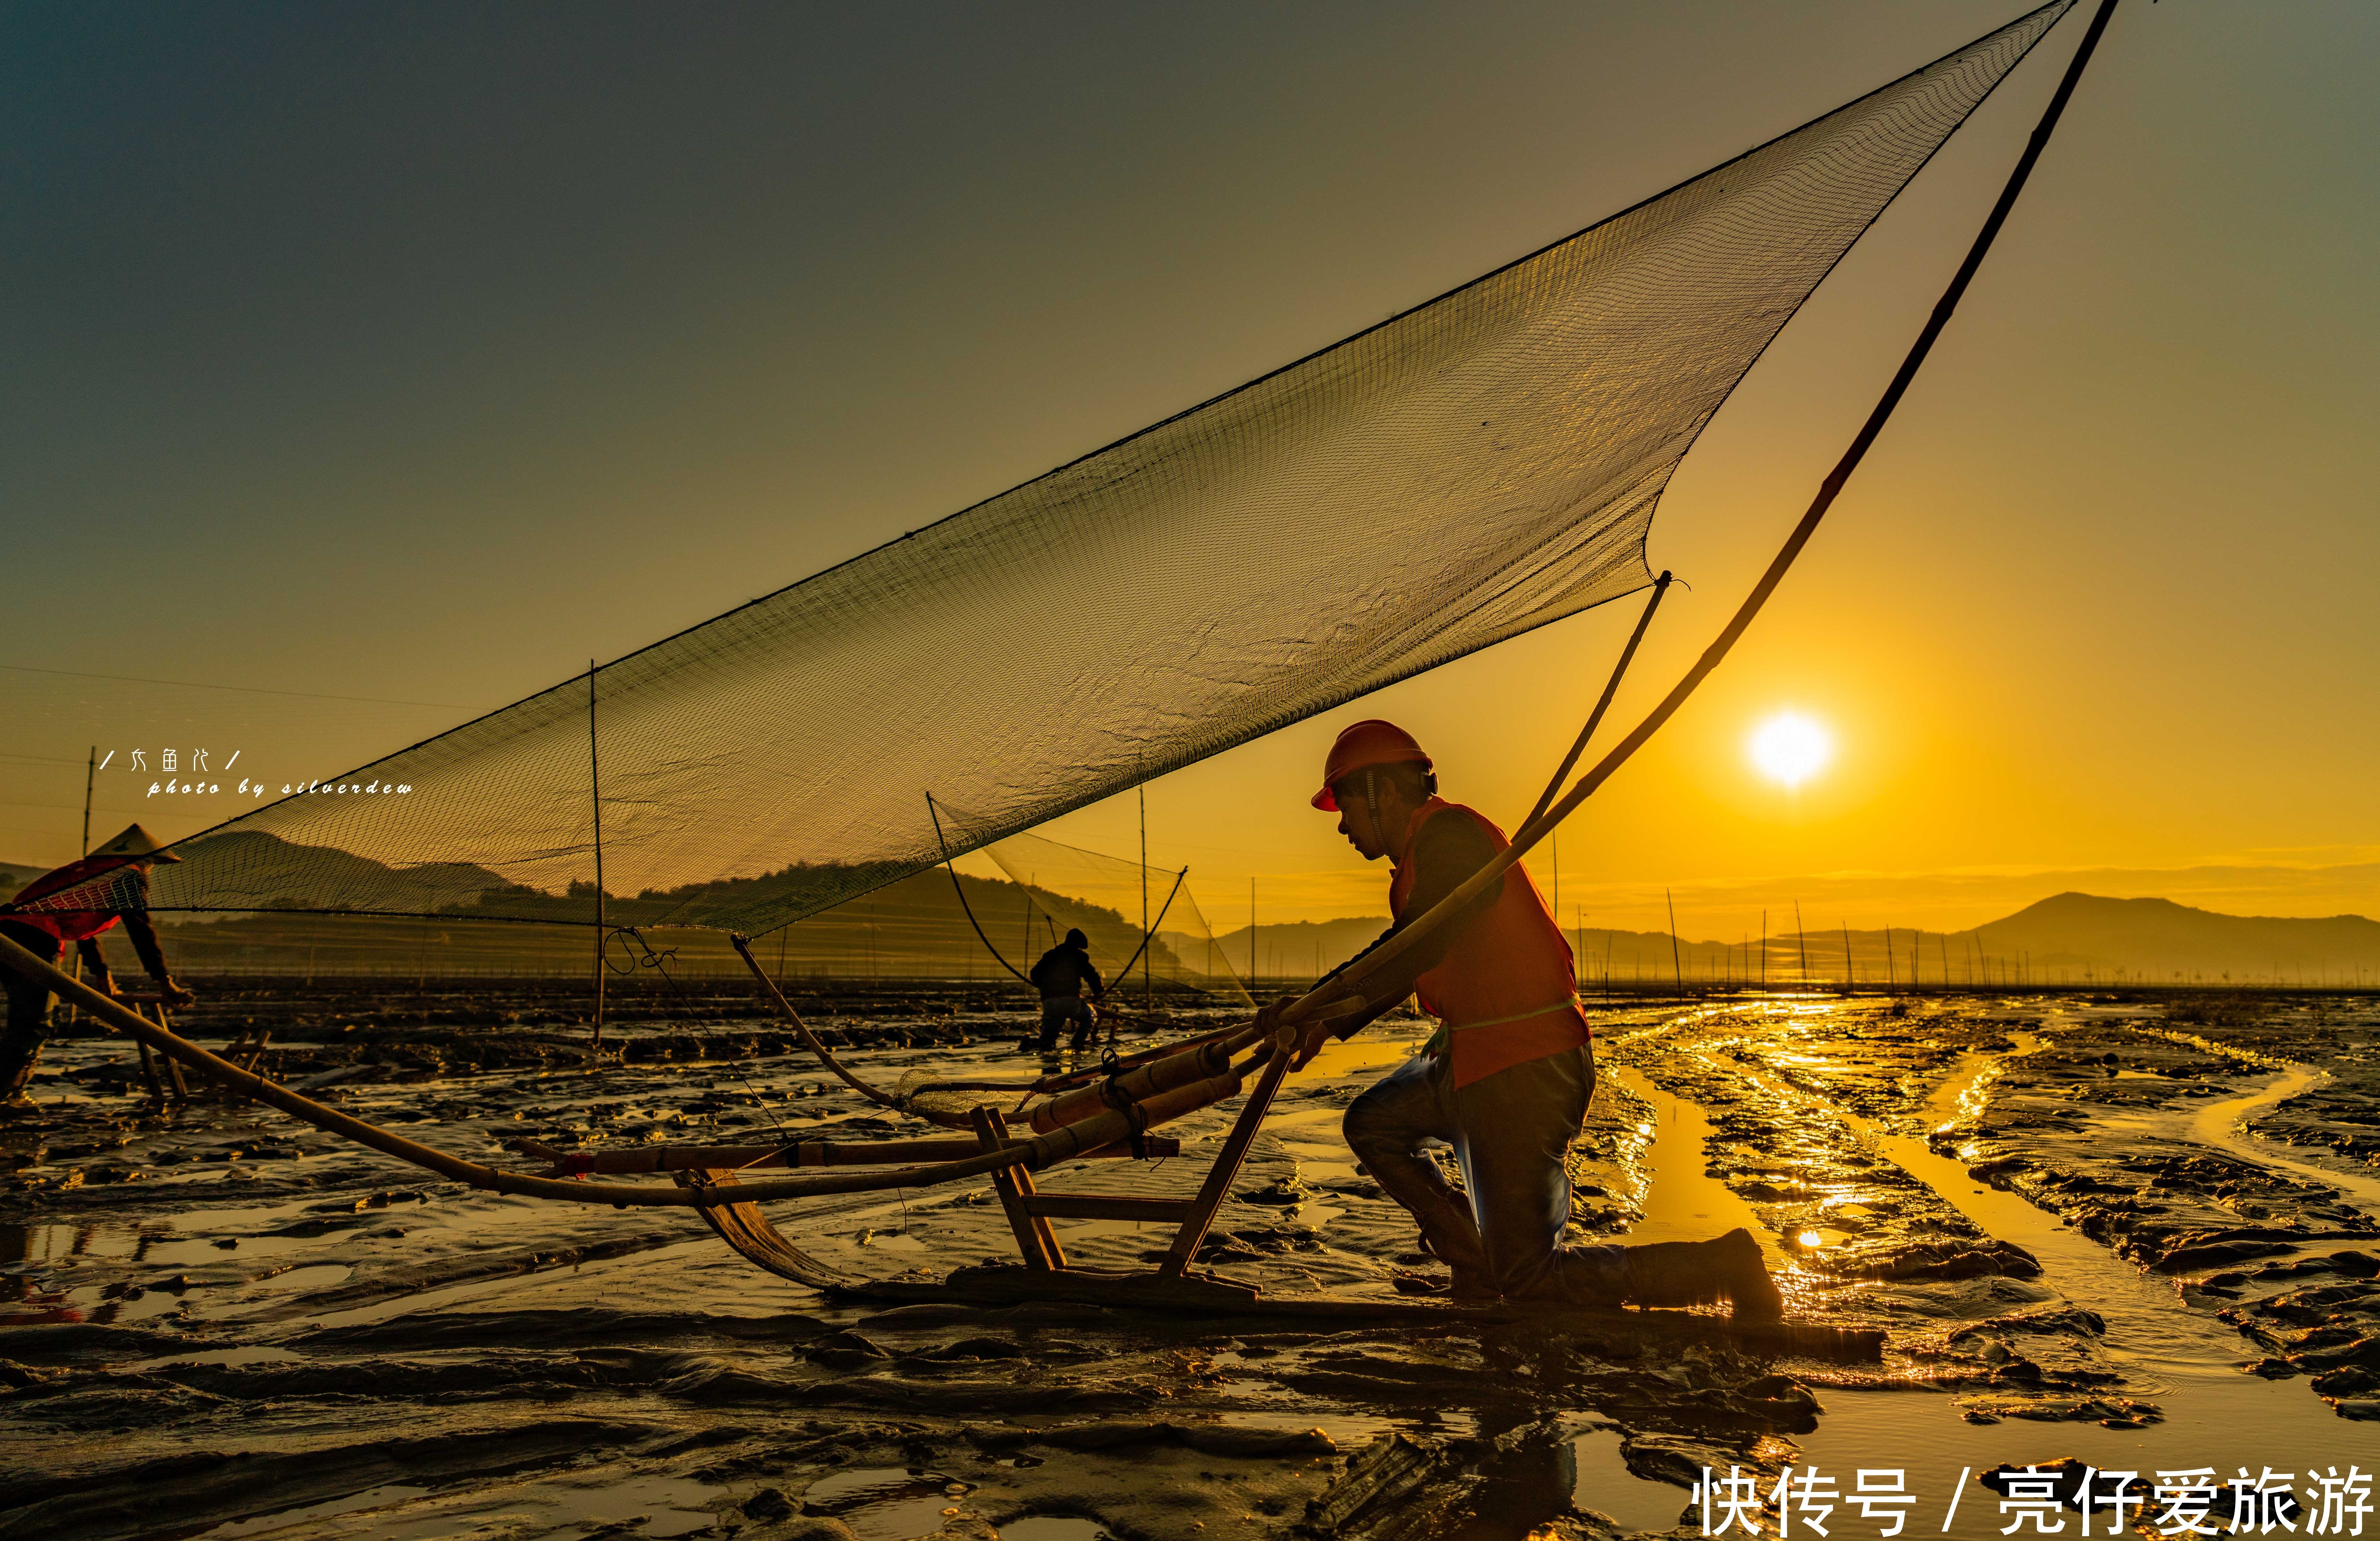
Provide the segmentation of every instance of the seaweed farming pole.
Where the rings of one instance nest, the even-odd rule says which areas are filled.
[[[1678,994],[1682,995],[1682,976],[1673,896],[1670,890],[1665,887],[1665,903],[1667,906],[1673,960],[1673,986]]]
[[[1144,980],[1144,1010],[1153,1009],[1153,985],[1150,975],[1151,961],[1149,956],[1152,933],[1148,906],[1146,809],[1146,783],[1136,787],[1138,806],[1140,855],[1139,868],[1139,883],[1144,938],[1141,947]]]
[[[597,702],[596,661],[590,658],[588,678],[588,703],[596,918],[593,965],[594,1004],[590,1049],[600,1050],[604,1029],[605,989],[604,944],[606,917],[601,820],[600,765],[597,732]]]
[[[1366,968],[1341,976],[1351,986],[1386,967],[1478,897],[1623,765],[1669,721],[1726,657],[1767,603],[1884,427],[1951,317],[2040,157],[2114,10],[2118,0],[2101,0],[2068,68],[1973,243],[1880,399],[1775,557],[1718,637],[1648,715],[1545,813],[1524,826],[1502,851],[1427,912],[1365,957]],[[1284,1018],[1301,1021],[1321,1003],[1319,989],[1302,998]]]
[[[90,836],[93,785],[97,765],[96,745],[91,747],[87,764],[85,801],[83,806],[79,859],[88,858],[90,852]],[[68,949],[73,953],[72,975],[77,980],[81,980],[83,969],[80,948]],[[79,1009],[69,1006],[67,1018],[70,1025],[79,1021]]]

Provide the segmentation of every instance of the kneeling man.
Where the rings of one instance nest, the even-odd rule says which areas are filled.
[[[1381,1187],[1415,1218],[1427,1248],[1451,1267],[1457,1295],[1536,1298],[1578,1304],[1678,1305],[1730,1300],[1739,1317],[1776,1318],[1782,1305],[1754,1237],[1740,1228],[1712,1242],[1565,1247],[1572,1200],[1564,1157],[1580,1129],[1595,1086],[1590,1029],[1577,998],[1572,951],[1534,883],[1517,863],[1456,916],[1362,987],[1365,1007],[1308,1030],[1295,1062],[1302,1066],[1333,1036],[1344,1038],[1415,991],[1440,1025],[1424,1051],[1362,1095],[1344,1116],[1347,1143]],[[1445,898],[1509,844],[1501,831],[1474,809],[1439,798],[1431,761],[1413,737],[1387,722],[1366,721],[1345,729],[1332,747],[1314,807],[1340,814],[1340,831],[1367,860],[1390,859],[1392,926],[1366,953]],[[1468,1196],[1458,1196],[1422,1147],[1432,1141],[1452,1146]],[[1266,1009],[1276,1019],[1287,999]]]

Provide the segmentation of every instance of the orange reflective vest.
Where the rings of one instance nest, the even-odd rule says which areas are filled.
[[[1529,1060],[1581,1047],[1592,1039],[1589,1025],[1577,999],[1573,953],[1538,890],[1522,865],[1507,868],[1496,904],[1458,934],[1441,962],[1416,980],[1421,1005],[1448,1028],[1454,1085],[1459,1087]],[[1510,844],[1501,830],[1475,809],[1434,796],[1415,812],[1406,832],[1406,860],[1396,868],[1390,892],[1392,911],[1401,921],[1417,873],[1414,857],[1425,822],[1439,815],[1474,819],[1488,834],[1499,853]]]

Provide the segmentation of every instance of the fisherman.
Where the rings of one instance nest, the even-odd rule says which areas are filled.
[[[121,920],[143,965],[171,1004],[188,1005],[197,998],[172,978],[148,913],[148,875],[153,864],[182,861],[137,822],[82,859],[56,868],[27,884],[0,913],[0,935],[53,965],[61,958],[66,942],[75,942],[91,987],[113,997],[117,990],[97,939]],[[6,1025],[0,1036],[0,1107],[20,1110],[31,1106],[24,1092],[49,1031],[53,994],[47,983],[2,969],[6,976]],[[50,903],[39,910],[28,907],[43,899]]]
[[[1740,1228],[1710,1242],[1565,1247],[1571,1195],[1564,1157],[1580,1130],[1595,1086],[1590,1027],[1577,998],[1572,951],[1532,880],[1519,864],[1358,990],[1342,984],[1335,1000],[1362,1000],[1349,1015],[1330,1012],[1306,1031],[1293,1063],[1302,1069],[1332,1037],[1343,1039],[1418,989],[1422,1004],[1440,1024],[1424,1051],[1357,1098],[1343,1118],[1344,1137],[1371,1177],[1415,1217],[1427,1250],[1451,1267],[1453,1293],[1599,1305],[1679,1305],[1729,1300],[1744,1319],[1778,1317],[1782,1304],[1753,1235]],[[1510,843],[1484,815],[1439,797],[1431,759],[1407,732],[1375,719],[1349,726],[1332,746],[1314,807],[1340,814],[1340,831],[1366,860],[1390,859],[1392,924],[1366,954],[1446,898]],[[1423,1147],[1437,1142],[1452,1147],[1468,1197],[1458,1195]],[[1292,997],[1266,1007],[1263,1019],[1275,1024]]]
[[[1028,1039],[1025,1047],[1050,1052],[1055,1050],[1060,1025],[1073,1023],[1072,1047],[1083,1049],[1097,1028],[1098,1013],[1093,1002],[1103,998],[1106,985],[1089,957],[1087,935],[1079,928],[1071,928],[1061,943],[1046,952],[1029,971],[1028,979],[1041,992],[1042,1009],[1038,1040]],[[1085,1000],[1080,990],[1087,982],[1091,999]]]

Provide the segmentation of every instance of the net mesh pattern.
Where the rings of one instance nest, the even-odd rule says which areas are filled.
[[[1192,990],[1252,1007],[1255,1001],[1219,944],[1215,931],[1195,897],[1189,874],[1151,868],[1026,833],[1014,835],[987,845],[983,851],[1017,887],[1020,914],[976,916],[990,941],[1019,970],[1027,970],[1046,948],[1057,945],[1068,928],[1085,930],[1091,958],[1117,999],[1130,1003],[1146,990]],[[1076,902],[1062,917],[1037,897],[1053,894]],[[945,807],[941,810],[946,832],[970,822]]]
[[[965,843],[979,846],[1645,584],[1643,545],[1658,500],[1688,447],[1773,336],[1864,228],[2067,7],[2062,0],[1662,195],[1309,358],[978,505],[609,664],[593,677],[605,887],[615,894],[672,894],[666,922],[766,932],[941,860],[928,795],[972,810]],[[186,861],[154,879],[155,908],[324,910],[592,922],[595,905],[589,680],[578,677],[181,843]],[[734,882],[799,865],[801,884]]]

